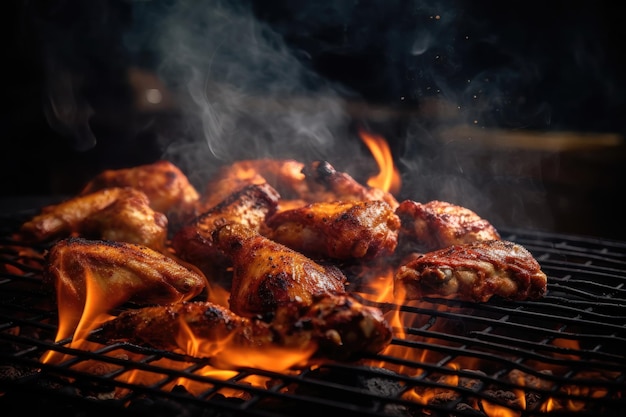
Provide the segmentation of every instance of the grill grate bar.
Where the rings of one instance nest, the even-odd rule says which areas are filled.
[[[565,260],[555,258],[555,257],[544,256],[540,260],[543,268],[556,271],[562,270],[570,274],[587,273],[591,275],[601,274],[605,274],[610,277],[618,279],[622,279],[621,270],[622,265],[621,264],[606,266],[608,265],[599,265],[595,263],[590,263],[588,258],[586,263],[575,263],[570,257]]]
[[[624,332],[626,329],[623,325],[616,325],[609,323],[584,319],[577,315],[567,316],[552,316],[546,317],[545,313],[520,310],[508,310],[509,315],[514,313],[513,317],[518,319],[533,320],[537,321],[537,325],[513,322],[509,320],[503,321],[502,316],[495,318],[476,315],[482,312],[478,309],[453,311],[447,311],[403,305],[404,306],[398,306],[400,311],[414,314],[420,316],[428,315],[435,317],[439,317],[462,320],[467,323],[486,324],[500,326],[505,326],[511,330],[517,331],[521,330],[554,335],[564,335],[561,331],[557,330],[546,325],[546,323],[564,323],[573,326],[588,326],[592,328],[595,326],[600,326],[601,330],[605,330],[607,335],[612,335],[616,332]],[[592,338],[600,338],[607,336],[596,332],[586,335]],[[572,333],[571,336],[584,337],[585,334]],[[507,309],[502,309],[501,312],[506,315]],[[576,313],[575,308],[569,311]]]
[[[502,374],[507,373],[514,369],[519,369],[519,366],[501,369],[493,375],[489,375],[472,370],[445,368],[445,364],[455,358],[450,356],[443,360],[436,363],[407,361],[396,357],[381,355],[381,359],[387,362],[410,367],[425,371],[417,377],[410,377],[398,374],[397,379],[407,385],[407,389],[414,388],[425,390],[434,389],[451,390],[465,398],[470,397],[477,398],[502,405],[523,414],[528,412],[511,405],[500,402],[488,393],[485,388],[494,385],[502,389],[523,389],[529,394],[533,394],[547,398],[565,399],[585,402],[589,402],[589,398],[583,395],[559,392],[559,388],[570,383],[570,379],[566,376],[554,379],[555,385],[549,390],[539,388],[535,389],[502,379]],[[605,383],[595,380],[579,381],[588,383],[592,387],[607,389],[607,395],[601,398],[596,397],[591,402],[601,404],[610,404],[615,407],[624,406],[624,399],[619,395],[612,395],[613,392],[623,392],[623,380],[609,381],[610,389],[608,389]],[[478,380],[479,382],[470,388],[462,386],[452,386],[446,383],[439,382],[429,379],[433,375],[444,375],[455,377]],[[531,415],[559,415],[558,411],[543,412],[536,408]],[[529,375],[535,375],[544,378],[549,375],[542,374],[531,368],[526,368]],[[582,410],[578,415],[586,415],[586,410]],[[354,373],[354,369],[350,368],[345,371]],[[571,416],[571,411],[566,414]]]
[[[626,409],[626,358],[622,350],[626,340],[626,243],[521,231],[502,236],[526,246],[537,258],[549,278],[549,293],[540,300],[517,302],[495,299],[479,304],[451,300],[431,299],[403,304],[377,303],[355,293],[362,303],[380,307],[387,315],[398,311],[402,324],[395,328],[390,350],[381,355],[368,355],[355,362],[325,362],[283,373],[257,369],[236,369],[226,380],[207,373],[212,361],[125,343],[110,343],[93,331],[88,341],[96,346],[87,350],[71,347],[70,339],[53,343],[59,326],[54,296],[43,288],[41,277],[42,257],[30,256],[44,249],[26,247],[0,250],[0,362],[3,367],[20,367],[25,371],[13,379],[0,376],[1,402],[14,397],[29,399],[35,392],[64,404],[73,398],[83,406],[86,392],[101,398],[93,403],[97,408],[138,415],[155,415],[155,406],[165,413],[169,410],[202,415],[207,409],[215,410],[216,416],[315,416],[336,411],[351,416],[406,416],[433,415],[488,416],[494,403],[519,415],[572,415],[565,407],[546,410],[550,402],[566,405],[569,400],[583,405],[576,415],[587,416]],[[42,364],[40,359],[48,350],[68,356],[61,364]],[[139,372],[152,376],[147,383],[135,383],[126,376]],[[525,392],[526,409],[514,398],[517,392]],[[257,378],[267,382],[262,386],[250,382]],[[119,392],[114,399],[106,398],[112,390]],[[436,394],[433,401],[423,399]]]
[[[580,356],[588,361],[584,365],[589,367],[594,365],[604,367],[609,370],[615,370],[621,372],[626,372],[626,366],[623,362],[623,356],[594,350],[576,349],[576,350],[532,342],[522,339],[493,334],[486,331],[471,331],[467,337],[456,335],[452,336],[446,333],[440,333],[409,328],[404,330],[408,334],[428,338],[428,342],[423,347],[434,348],[434,340],[441,340],[453,343],[464,343],[490,349],[498,348],[499,353],[523,354],[526,359],[541,359],[548,363],[555,363],[570,366],[578,366],[579,360],[572,364],[572,361],[555,359],[551,357],[535,353],[535,349],[555,354]],[[622,344],[625,340],[616,338],[606,339],[611,342]],[[562,338],[568,335],[562,334],[557,334]],[[463,353],[474,355],[473,351]],[[443,349],[450,348],[444,344]],[[592,361],[607,361],[605,362],[590,362]],[[527,349],[520,349],[523,345]]]
[[[475,343],[477,341],[467,338],[468,343],[474,346],[488,348],[485,350],[471,349],[465,346],[458,347],[452,346],[435,344],[433,341],[426,341],[394,340],[394,344],[409,347],[413,349],[423,349],[434,352],[443,353],[456,357],[469,357],[503,365],[513,366],[518,362],[505,355],[523,355],[525,360],[535,360],[547,365],[552,364],[570,368],[592,370],[596,369],[603,372],[623,372],[626,370],[624,363],[611,363],[592,361],[586,361],[583,363],[578,359],[573,359],[555,358],[539,354],[531,350],[516,349],[515,347],[501,344]],[[530,374],[539,374],[532,367],[521,369]],[[403,364],[408,367],[411,363],[419,363],[406,360]],[[446,339],[445,335],[434,335],[445,341]],[[574,356],[574,352],[563,351],[563,355],[569,354]],[[579,353],[586,353],[577,351],[575,356],[579,356]],[[498,356],[493,354],[494,350],[498,352]]]

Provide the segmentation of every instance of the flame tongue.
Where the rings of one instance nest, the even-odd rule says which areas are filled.
[[[85,287],[85,298],[84,303],[76,294],[73,287],[64,284],[60,279],[56,284],[59,321],[59,325],[55,341],[59,341],[70,337],[74,337],[70,347],[84,349],[90,344],[85,340],[90,331],[113,317],[106,312],[122,303],[115,294],[107,293],[106,288],[98,284],[98,280],[92,279],[90,270],[84,270],[85,278],[82,283]],[[41,357],[42,363],[60,363],[65,359],[65,355],[55,351],[48,351]]]
[[[392,154],[388,144],[382,136],[372,134],[360,128],[359,133],[360,137],[370,150],[379,167],[379,174],[368,179],[367,184],[371,187],[378,188],[390,193],[395,194],[399,192],[401,185],[401,178],[399,173],[394,164]]]

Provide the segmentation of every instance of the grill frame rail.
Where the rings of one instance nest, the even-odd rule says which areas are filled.
[[[503,238],[524,245],[537,259],[548,276],[548,293],[541,300],[514,302],[495,298],[480,304],[451,300],[432,299],[400,305],[374,302],[356,294],[363,303],[380,307],[385,313],[399,308],[405,325],[396,331],[391,346],[425,353],[419,361],[392,355],[371,355],[354,362],[322,362],[308,368],[286,373],[244,368],[225,381],[200,374],[211,361],[125,343],[111,343],[100,338],[96,329],[88,339],[100,347],[91,351],[69,348],[70,340],[55,341],[58,318],[53,294],[41,290],[41,260],[6,249],[13,243],[9,231],[21,219],[13,217],[0,222],[0,407],[6,410],[33,411],[63,410],[65,415],[98,415],[203,416],[311,416],[326,412],[365,416],[473,416],[490,415],[487,406],[493,403],[512,412],[511,416],[572,415],[572,411],[562,408],[547,412],[539,409],[547,400],[564,404],[571,400],[582,407],[575,416],[617,415],[626,408],[626,355],[622,352],[626,342],[626,242],[525,230],[499,228]],[[156,375],[153,385],[135,384],[116,379],[122,373],[139,370]],[[405,398],[409,391],[442,393],[444,400],[424,404]],[[71,359],[53,365],[40,363],[41,355],[50,350],[67,354]],[[525,390],[527,403],[525,410],[510,395],[514,390]],[[529,386],[510,379],[512,374],[524,374],[538,385]],[[178,377],[203,388],[193,393],[181,388]],[[268,385],[262,388],[246,381],[251,377],[267,378]],[[478,363],[480,370],[452,364]],[[242,399],[223,395],[225,391],[239,393]],[[371,365],[385,361],[386,368]],[[44,252],[46,245],[32,248]],[[80,368],[89,363],[89,371]]]

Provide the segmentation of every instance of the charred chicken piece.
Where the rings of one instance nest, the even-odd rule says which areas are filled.
[[[238,161],[220,168],[206,185],[201,202],[201,206],[205,212],[220,203],[230,195],[249,185],[267,183],[279,193],[283,200],[296,199],[305,192],[306,186],[302,172],[304,164],[295,160],[287,159],[278,159],[263,158]]]
[[[456,244],[462,244],[476,241],[493,240],[499,240],[500,236],[494,226],[471,210],[448,202],[434,200],[424,204],[410,200],[403,200],[396,209],[396,214],[400,217],[401,227],[399,234],[399,245],[404,249],[421,251],[426,252],[444,248]]]
[[[279,307],[272,321],[266,322],[256,318],[244,318],[219,305],[208,302],[184,302],[161,306],[148,307],[123,312],[116,318],[103,325],[101,335],[111,340],[119,340],[206,357],[217,356],[242,348],[249,350],[267,350],[273,346],[307,351],[336,358],[345,358],[365,352],[376,353],[388,345],[392,336],[391,329],[379,309],[361,304],[351,297],[345,296],[324,296],[315,299],[309,307],[303,307],[298,303],[290,303]],[[192,334],[201,351],[187,352],[188,345],[178,337],[183,332]]]
[[[213,239],[218,248],[228,256],[233,266],[232,284],[229,304],[232,311],[244,317],[272,314],[279,306],[289,303],[296,302],[304,306],[310,305],[315,297],[325,294],[344,294],[346,278],[337,267],[320,265],[302,254],[263,236],[239,224],[229,224],[218,229],[213,235]]]
[[[299,329],[312,329],[314,339],[319,345],[319,350],[328,356],[336,358],[347,358],[356,353],[377,353],[381,351],[390,343],[392,336],[392,330],[381,310],[375,307],[364,305],[348,294],[338,295],[324,294],[313,298],[311,305],[303,307],[298,303],[287,304],[278,308],[274,319],[270,322],[272,329],[280,335],[282,342],[289,346],[297,345],[296,341],[299,337]]]
[[[200,196],[185,174],[174,164],[165,160],[160,160],[153,163],[134,167],[114,170],[105,170],[88,182],[81,191],[79,195],[86,195],[105,188],[122,187],[132,187],[145,193],[148,197],[151,207],[156,211],[166,214],[172,226],[180,224],[195,215],[195,208]]]
[[[99,293],[103,303],[108,304],[110,308],[129,301],[139,305],[160,304],[189,300],[200,294],[206,287],[206,278],[200,273],[180,264],[170,257],[144,246],[129,243],[69,238],[56,243],[46,255],[46,264],[44,272],[44,281],[49,284],[54,284],[57,292],[63,294],[65,302],[70,302],[81,307],[86,301],[88,288]]]
[[[256,185],[250,185],[236,192],[231,193],[226,199],[212,209],[196,218],[189,224],[180,229],[172,238],[171,245],[180,258],[198,267],[208,276],[213,275],[216,269],[222,268],[230,263],[228,259],[213,242],[213,232],[223,225],[233,223],[241,224],[252,231],[260,232],[264,225],[265,218],[276,210],[279,197],[278,193],[267,183]]]
[[[75,197],[55,205],[44,207],[39,214],[23,224],[19,231],[20,238],[27,241],[43,242],[74,235],[81,235],[85,237],[125,241],[151,247],[160,251],[164,246],[167,233],[168,221],[164,214],[154,211],[150,208],[148,198],[143,192],[130,188],[108,188],[82,196]]]
[[[381,255],[393,253],[396,247],[400,225],[400,220],[386,202],[379,200],[377,201],[342,201],[313,203],[300,208],[279,212],[268,218],[267,226],[271,229],[267,237],[309,256],[346,260],[353,259],[371,259]]]
[[[534,299],[542,297],[547,289],[547,277],[536,260],[528,250],[519,244],[503,240],[490,240],[457,245],[420,255],[405,262],[397,271],[394,281],[394,293],[400,298],[404,292],[406,300],[418,300],[424,297],[435,297],[452,298],[476,302],[485,302],[495,295],[506,299],[517,300]]]
[[[304,173],[307,186],[306,194],[302,195],[302,199],[306,201],[313,202],[352,201],[372,201],[381,200],[386,202],[394,210],[398,207],[398,203],[393,195],[381,189],[362,185],[347,173],[337,171],[331,164],[326,161],[314,161],[304,167],[302,172]]]
[[[186,353],[187,344],[181,344],[179,336],[183,330],[189,332],[195,336],[197,340],[213,342],[214,343],[202,343],[202,356],[213,356],[230,345],[251,348],[257,346],[262,347],[272,344],[274,338],[268,324],[259,320],[248,319],[237,315],[225,307],[208,301],[190,301],[158,306],[151,306],[122,312],[118,317],[104,324],[101,335],[110,340],[125,340],[136,344],[150,346],[156,348]],[[220,347],[219,341],[224,341]]]

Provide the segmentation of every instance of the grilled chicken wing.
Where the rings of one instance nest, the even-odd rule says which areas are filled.
[[[266,346],[273,343],[274,337],[267,323],[257,320],[245,318],[237,315],[225,307],[206,301],[190,301],[158,306],[151,306],[122,312],[118,317],[104,324],[101,335],[112,340],[126,340],[137,344],[150,346],[161,349],[176,350],[191,353],[186,351],[188,344],[181,344],[181,337],[182,331],[189,332],[195,336],[197,340],[210,343],[202,343],[202,356],[213,356],[223,349],[227,349],[230,345],[242,347]]]
[[[173,237],[171,242],[172,246],[180,258],[197,266],[208,276],[213,275],[216,268],[221,268],[230,262],[213,243],[213,232],[223,225],[231,223],[238,223],[255,232],[260,232],[264,225],[265,217],[275,211],[277,206],[279,197],[276,191],[267,183],[256,185],[250,185],[236,192],[231,193],[226,199],[212,209],[196,218],[189,224],[178,231]]]
[[[270,314],[278,307],[287,303],[296,302],[306,306],[311,304],[314,297],[324,294],[344,294],[346,278],[340,270],[333,266],[324,266],[313,261],[302,254],[267,238],[239,224],[230,224],[218,229],[213,236],[214,243],[229,257],[233,267],[232,287],[229,301],[231,310],[240,315],[247,317]]]
[[[220,168],[207,184],[200,204],[205,210],[209,210],[233,193],[249,185],[267,183],[279,193],[283,200],[296,199],[305,192],[306,186],[302,172],[304,163],[289,159],[274,159],[264,158],[239,161]]]
[[[44,272],[44,279],[46,283],[55,285],[58,292],[64,294],[65,302],[71,301],[80,307],[85,303],[88,287],[101,294],[103,304],[113,307],[127,301],[140,305],[161,304],[189,300],[200,294],[206,287],[206,279],[202,274],[180,264],[170,257],[144,246],[128,243],[70,238],[56,243],[46,255],[46,266]]]
[[[221,306],[208,302],[185,302],[162,306],[147,307],[123,312],[116,318],[104,324],[100,334],[109,339],[129,341],[161,349],[176,350],[189,354],[208,357],[229,353],[240,348],[264,350],[273,347],[282,347],[300,351],[323,353],[328,356],[345,358],[363,352],[378,353],[391,341],[392,331],[379,309],[363,305],[349,296],[323,296],[315,299],[310,306],[304,307],[298,303],[290,303],[279,307],[272,321],[266,322],[256,318],[244,318]],[[189,344],[179,336],[184,333],[192,334],[200,351],[188,352]]]
[[[444,248],[456,244],[470,243],[474,241],[499,240],[500,236],[496,229],[486,220],[481,218],[474,212],[464,207],[441,201],[434,200],[424,204],[409,200],[403,200],[396,209],[396,214],[400,217],[401,227],[399,234],[399,244],[403,250],[417,250],[426,252]]]
[[[392,337],[392,330],[380,309],[362,304],[348,294],[338,295],[328,294],[313,297],[311,305],[303,307],[300,303],[293,303],[280,306],[277,310],[274,319],[270,322],[272,329],[280,335],[282,341],[288,345],[295,345],[290,339],[299,338],[299,329],[313,329],[313,339],[320,345],[320,351],[329,356],[345,358],[357,353],[377,353],[383,350],[389,343]]]
[[[519,244],[503,240],[490,240],[457,245],[420,255],[405,262],[397,271],[394,282],[394,293],[400,297],[405,293],[405,300],[417,300],[423,297],[444,297],[479,302],[486,302],[494,295],[513,300],[535,299],[544,295],[547,289],[547,277],[536,260],[529,251]]]
[[[29,241],[33,241],[40,242],[66,236],[77,231],[85,218],[113,203],[125,191],[121,188],[113,188],[90,194],[79,197],[75,197],[57,204],[47,206],[41,209],[39,214],[22,224],[19,231],[20,237]]]
[[[172,226],[177,225],[192,217],[195,213],[195,208],[200,196],[185,174],[171,162],[164,160],[160,160],[153,163],[134,167],[114,170],[105,170],[88,182],[81,191],[80,195],[86,195],[105,188],[122,187],[132,187],[145,193],[148,197],[151,207],[156,211],[166,214]]]
[[[148,198],[143,192],[130,188],[108,188],[85,195],[76,197],[55,205],[44,207],[39,214],[22,224],[18,234],[23,240],[41,242],[74,235],[81,235],[85,237],[125,241],[145,245],[157,250],[163,249],[167,233],[168,221],[164,214],[154,211],[150,208]]]
[[[371,259],[380,255],[393,253],[396,248],[400,221],[387,202],[379,201],[354,201],[313,203],[303,207],[279,212],[268,218],[267,225],[271,229],[266,236],[308,256],[340,259]]]
[[[305,176],[305,181],[307,186],[306,193],[301,196],[304,201],[315,202],[350,201],[372,201],[381,200],[389,204],[391,208],[395,210],[398,206],[398,202],[393,195],[381,189],[362,185],[347,173],[336,171],[334,167],[326,161],[314,161],[303,168],[303,172]]]
[[[150,206],[148,198],[143,192],[127,187],[114,202],[101,210],[96,212],[84,219],[78,226],[78,231],[81,236],[89,238],[132,243],[145,246],[161,252],[166,251],[165,244],[168,232],[168,219],[164,214],[153,210]]]
[[[276,159],[257,159],[240,161],[220,169],[206,187],[201,206],[207,209],[211,207],[233,192],[249,184],[260,184],[266,182],[276,189],[280,196],[278,211],[291,209],[315,202],[330,202],[346,200],[366,201],[373,200],[382,200],[386,202],[394,209],[398,206],[397,200],[390,194],[380,189],[362,185],[346,173],[336,171],[327,161],[316,161],[306,165],[298,161],[288,159],[284,160]]]

